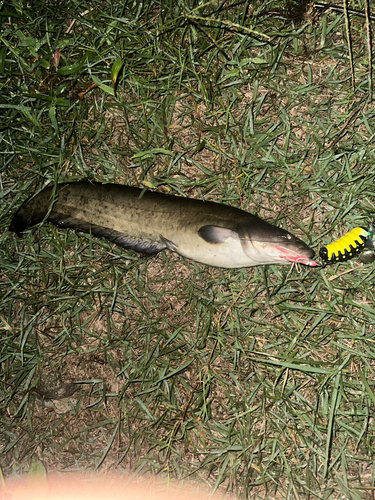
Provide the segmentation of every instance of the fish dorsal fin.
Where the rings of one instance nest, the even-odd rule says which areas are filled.
[[[221,244],[230,237],[239,236],[236,232],[230,229],[212,225],[207,225],[201,227],[198,231],[199,236],[207,242],[213,244]]]

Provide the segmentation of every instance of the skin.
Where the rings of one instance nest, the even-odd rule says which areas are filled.
[[[42,221],[49,221],[59,227],[70,228],[104,237],[125,248],[130,248],[142,253],[153,254],[167,248],[187,258],[216,267],[233,268],[247,267],[266,264],[283,264],[300,263],[314,267],[318,265],[312,259],[314,253],[305,243],[282,229],[278,228],[247,212],[225,205],[146,191],[131,187],[114,184],[104,184],[84,182],[59,184],[56,188],[48,187],[22,205],[13,218],[10,229],[19,234],[27,228]]]
[[[11,500],[145,500],[235,500],[234,497],[215,492],[200,484],[179,483],[169,479],[163,482],[161,478],[150,477],[135,477],[130,474],[105,475],[75,474],[64,473],[56,474],[51,473],[42,477],[34,476],[30,474],[26,477],[19,479],[5,479],[5,483],[0,484],[0,498],[5,498]]]

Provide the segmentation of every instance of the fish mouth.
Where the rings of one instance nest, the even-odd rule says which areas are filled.
[[[311,258],[314,254],[312,250],[308,248],[310,256],[303,255],[298,251],[284,248],[275,246],[276,250],[280,252],[280,258],[284,259],[289,262],[306,265],[312,267],[318,267],[318,264],[313,260]]]

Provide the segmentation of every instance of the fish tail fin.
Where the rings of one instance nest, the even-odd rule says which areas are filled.
[[[51,204],[52,188],[47,187],[39,193],[24,202],[14,215],[9,226],[9,230],[19,235],[20,235],[27,229],[43,221],[47,215]]]

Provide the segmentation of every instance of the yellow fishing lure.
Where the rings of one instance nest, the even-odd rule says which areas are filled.
[[[319,255],[325,264],[329,264],[346,261],[354,257],[364,249],[369,232],[362,228],[356,227],[337,240],[320,249]]]

